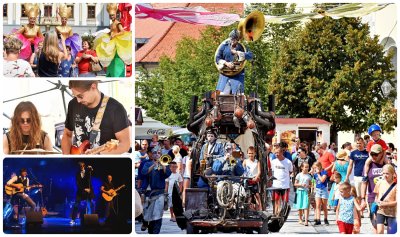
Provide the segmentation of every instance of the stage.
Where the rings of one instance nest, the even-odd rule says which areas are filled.
[[[80,219],[75,220],[77,224],[73,226],[70,225],[70,220],[72,220],[68,218],[54,217],[50,217],[46,218],[43,218],[43,224],[40,226],[30,226],[24,225],[24,219],[21,219],[22,225],[9,225],[11,224],[4,225],[4,233],[7,234],[80,234],[127,234],[131,233],[132,229],[132,224],[131,220],[124,223],[122,222],[106,223],[102,218],[98,226],[85,227],[80,225]]]

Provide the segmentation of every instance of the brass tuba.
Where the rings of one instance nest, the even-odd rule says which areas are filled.
[[[164,155],[162,155],[159,159],[159,163],[163,166],[168,166],[169,164],[172,160],[171,156],[170,156],[166,154]]]
[[[265,19],[263,14],[259,11],[252,11],[246,18],[241,20],[238,25],[238,30],[240,34],[240,39],[244,38],[244,40],[253,42],[260,38],[265,27]],[[238,59],[233,62],[235,66],[233,69],[228,68],[228,67],[221,65],[220,66],[216,60],[219,48],[230,39],[226,39],[220,44],[215,53],[214,59],[215,65],[220,73],[226,76],[234,76],[240,73],[244,68],[246,64],[246,60],[238,60]],[[243,48],[245,53],[247,52],[246,48],[242,43],[238,42]]]

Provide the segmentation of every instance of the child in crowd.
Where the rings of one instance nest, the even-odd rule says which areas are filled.
[[[342,176],[339,172],[335,172],[332,176],[334,180],[334,182],[332,185],[330,194],[329,199],[329,206],[332,207],[336,212],[336,210],[340,196],[340,194],[339,187],[342,182],[341,183]]]
[[[340,198],[338,203],[338,207],[336,211],[336,218],[338,227],[341,234],[351,234],[353,233],[354,223],[354,213],[361,210],[361,206],[357,204],[356,198],[351,195],[351,185],[347,182],[343,182],[345,183],[340,184],[339,188],[342,198]]]
[[[179,186],[179,191],[182,192],[183,183],[183,179],[180,173],[177,172],[177,163],[173,161],[169,164],[172,173],[171,174],[165,181],[166,181],[165,186],[165,192],[168,193],[168,206],[170,210],[171,217],[170,221],[175,222],[176,220],[173,210],[172,200],[172,196],[173,188],[175,183],[178,182]]]
[[[156,134],[152,136],[152,140],[149,146],[150,148],[154,148],[158,146],[160,146],[159,143],[159,138],[157,134]]]
[[[325,171],[322,167],[322,166],[321,162],[315,162],[312,168],[313,168],[312,172],[316,183],[315,190],[315,200],[316,204],[315,211],[315,225],[321,225],[320,217],[321,215],[321,210],[323,210],[325,219],[324,220],[325,225],[329,225],[328,218],[327,202],[329,194],[328,193],[328,176],[327,171]]]
[[[309,204],[308,189],[310,188],[311,184],[311,177],[308,173],[309,168],[309,164],[305,162],[303,162],[300,167],[301,171],[301,172],[297,174],[295,178],[295,182],[294,186],[297,187],[296,194],[296,202],[293,207],[298,209],[299,213],[299,224],[303,224],[302,215],[303,217],[303,209],[304,211],[305,220],[304,225],[308,227],[309,208]]]
[[[357,210],[358,211],[354,211],[354,219],[353,234],[358,234],[360,233],[361,221],[361,212]],[[361,205],[360,200],[360,198],[358,198],[356,188],[353,186],[351,186],[351,194],[355,199],[358,205]]]
[[[396,218],[397,214],[397,197],[396,199],[397,187],[396,183],[394,179],[395,170],[392,164],[385,164],[382,169],[382,173],[383,179],[377,182],[373,192],[376,193],[375,201],[379,207],[376,215],[377,229],[377,234],[384,234],[384,223],[387,222],[387,234],[395,234],[397,231],[397,222]],[[385,198],[383,196],[386,194]]]
[[[248,180],[249,186],[250,184],[252,188],[252,192],[254,193],[257,206],[257,210],[261,211],[262,209],[261,202],[261,198],[259,193],[258,184],[260,180],[261,173],[261,169],[260,162],[259,163],[257,159],[255,159],[256,153],[255,147],[251,146],[247,149],[247,159],[243,161],[243,167],[245,170],[243,175],[246,177],[252,178],[254,179]]]

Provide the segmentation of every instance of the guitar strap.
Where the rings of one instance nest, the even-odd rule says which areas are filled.
[[[110,97],[105,95],[104,94],[100,107],[97,112],[94,123],[93,122],[92,131],[91,129],[89,140],[91,145],[95,144],[96,137],[97,137],[100,132],[100,125],[102,121],[106,107]]]

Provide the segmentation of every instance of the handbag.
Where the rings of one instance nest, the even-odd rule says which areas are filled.
[[[380,201],[383,201],[390,192],[394,187],[396,184],[396,182],[394,182],[384,194],[381,198]],[[376,214],[378,210],[378,204],[376,202],[372,202],[374,203],[371,203],[371,208],[370,206],[371,213],[372,213]]]
[[[90,64],[90,71],[93,72],[98,72],[102,70],[102,68],[99,62],[95,63],[97,62],[91,61]]]

